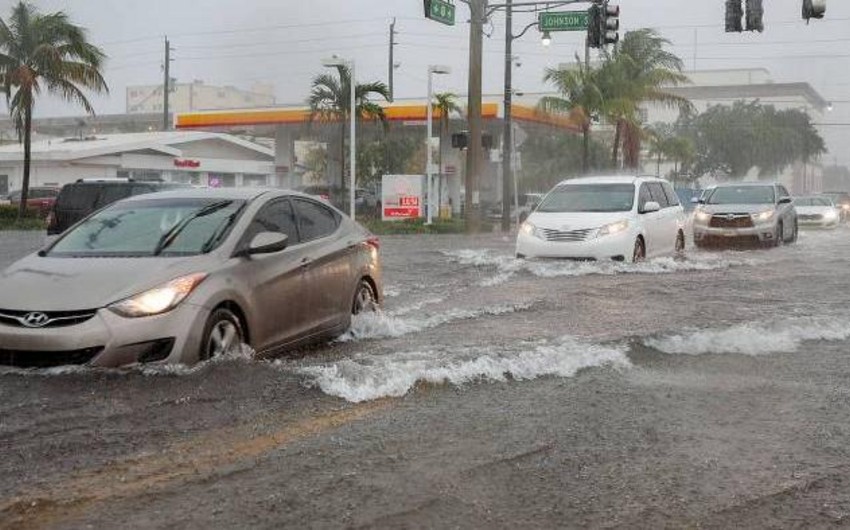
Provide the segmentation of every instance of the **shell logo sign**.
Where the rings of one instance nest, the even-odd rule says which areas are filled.
[[[391,220],[415,219],[423,217],[423,206],[424,202],[423,191],[423,183],[424,177],[420,175],[384,175],[382,179],[382,220]]]

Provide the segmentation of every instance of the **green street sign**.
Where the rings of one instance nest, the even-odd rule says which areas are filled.
[[[568,11],[566,12],[543,12],[539,14],[539,29],[541,32],[570,31],[585,31],[588,27],[588,11]]]
[[[455,23],[455,5],[444,0],[425,0],[425,17],[434,20],[443,24],[453,26]]]

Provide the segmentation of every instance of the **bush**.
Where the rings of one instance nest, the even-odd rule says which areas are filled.
[[[386,221],[366,219],[359,221],[374,234],[379,235],[431,234],[460,234],[465,232],[465,222],[461,219],[435,219],[432,225],[426,225],[424,220],[419,219],[415,220]],[[492,228],[482,224],[482,230],[487,231]]]
[[[18,205],[0,205],[0,230],[39,230],[46,229],[46,224],[42,212],[36,208],[31,208],[27,209],[23,218],[18,218]]]

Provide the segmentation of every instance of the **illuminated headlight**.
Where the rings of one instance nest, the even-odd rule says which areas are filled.
[[[769,221],[774,217],[775,211],[773,210],[767,210],[756,214],[752,214],[752,219],[754,223],[761,223]]]
[[[850,211],[850,204],[843,204],[841,207],[842,209],[846,211]]]
[[[618,222],[606,225],[600,228],[597,233],[597,237],[602,237],[619,233],[628,229],[629,225],[629,220],[623,220]]]
[[[538,238],[539,239],[544,239],[543,235],[541,230],[532,223],[526,220],[521,226],[519,231],[522,234]]]
[[[694,222],[700,224],[707,224],[710,220],[713,214],[700,210],[696,210],[694,214]]]
[[[111,311],[123,317],[134,318],[158,315],[172,310],[184,300],[208,275],[204,273],[197,273],[175,279],[159,286],[131,297],[114,303],[108,306]]]
[[[827,220],[834,220],[838,218],[839,216],[838,212],[835,210],[830,210],[824,214],[824,218]]]

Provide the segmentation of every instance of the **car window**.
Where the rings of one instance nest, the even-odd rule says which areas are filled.
[[[63,188],[58,198],[58,208],[65,210],[90,210],[94,209],[97,198],[98,192],[97,188],[81,185],[68,185]]]
[[[790,197],[791,195],[785,187],[780,185],[778,188],[779,197],[776,198],[778,199],[784,197]]]
[[[639,210],[643,210],[647,202],[648,203],[655,199],[653,199],[647,184],[641,184],[639,192]]]
[[[250,242],[253,237],[262,232],[275,232],[287,235],[289,239],[289,245],[297,244],[300,241],[296,218],[291,204],[289,200],[284,198],[272,201],[263,207],[254,218],[246,232],[245,238],[246,242]]]
[[[339,222],[336,214],[331,210],[326,207],[315,202],[303,199],[295,199],[294,202],[299,221],[299,230],[303,242],[328,236],[334,232],[338,226]]]
[[[630,211],[634,204],[634,184],[567,184],[559,186],[549,193],[540,205],[538,211],[542,212],[557,213],[594,212],[621,212]]]
[[[676,193],[670,184],[665,182],[661,184],[667,198],[669,206],[676,206],[680,205],[679,199]]]
[[[667,197],[662,187],[661,183],[657,182],[651,182],[646,184],[647,185],[653,201],[657,202],[660,205],[661,209],[667,208],[669,206]]]
[[[100,208],[108,205],[128,197],[132,195],[132,190],[131,186],[119,185],[107,185],[103,186],[97,186],[95,189],[99,188],[99,192],[97,195],[96,208]]]

